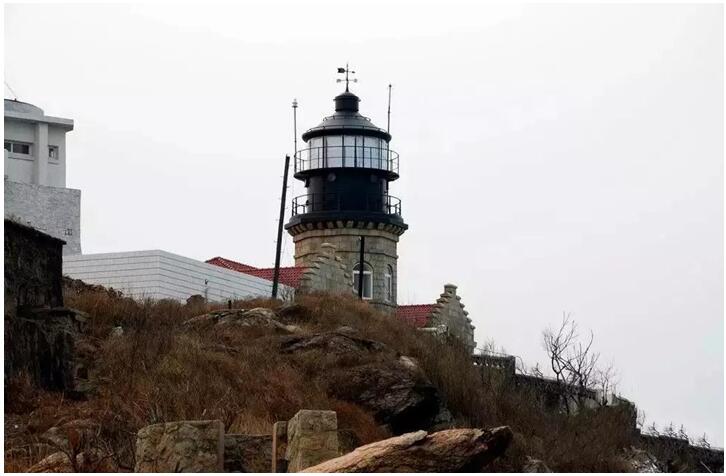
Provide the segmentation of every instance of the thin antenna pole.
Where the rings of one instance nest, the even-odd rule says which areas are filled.
[[[281,198],[277,237],[275,265],[273,277],[272,294],[273,299],[277,298],[279,281],[280,261],[281,255],[282,235],[286,198],[286,194],[290,156],[286,154],[285,161],[282,189],[282,194]]]
[[[388,98],[388,106],[387,117],[388,115],[387,122],[387,131],[390,135],[390,125],[391,105],[391,96],[392,84],[389,83],[388,87],[389,91]]]
[[[4,82],[6,86],[13,96],[15,101],[17,101],[17,95],[14,91],[10,86],[7,81],[4,81]]]
[[[296,113],[298,105],[298,103],[296,99],[294,99],[292,103],[293,112],[294,120],[294,156],[297,161],[297,138],[296,117]]]

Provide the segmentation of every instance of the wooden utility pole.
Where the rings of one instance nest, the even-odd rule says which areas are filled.
[[[286,199],[286,194],[290,156],[286,154],[285,161],[280,208],[277,237],[275,265],[273,277],[272,294],[273,299],[277,298],[279,282],[279,274],[281,254],[282,236]]]

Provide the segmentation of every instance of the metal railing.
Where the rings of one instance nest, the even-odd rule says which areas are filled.
[[[316,169],[331,168],[365,168],[383,170],[398,174],[399,168],[399,154],[388,148],[353,145],[329,146],[326,146],[312,147],[300,150],[295,155],[295,173]]]
[[[393,215],[401,215],[401,200],[395,197],[388,195],[382,195],[378,194],[361,197],[349,194],[327,193],[313,193],[294,197],[292,205],[292,216],[308,213],[330,211],[363,211]]]

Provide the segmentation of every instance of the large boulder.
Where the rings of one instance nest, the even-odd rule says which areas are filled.
[[[305,469],[303,472],[329,473],[336,472],[406,472],[410,473],[427,472],[450,473],[480,471],[496,458],[504,453],[512,438],[512,431],[507,427],[499,427],[488,430],[478,429],[460,429],[446,430],[429,434],[424,431],[419,431],[365,445],[345,455]]]
[[[118,467],[114,464],[113,459],[111,454],[102,452],[96,449],[78,453],[74,457],[75,462],[72,462],[68,454],[61,452],[53,453],[43,459],[39,462],[27,469],[27,473],[78,473],[82,472],[93,473],[99,473],[118,472]]]
[[[382,343],[359,337],[353,328],[341,329],[334,331],[302,336],[288,336],[281,339],[280,352],[284,354],[299,354],[304,355],[308,352],[316,352],[343,359],[320,369],[317,378],[328,394],[338,399],[361,405],[372,413],[378,422],[389,427],[395,435],[421,429],[431,429],[434,424],[444,428],[450,415],[442,403],[437,390],[427,379],[414,359],[400,356]]]
[[[296,336],[287,338],[282,341],[280,349],[282,353],[292,353],[309,351],[314,350],[321,350],[331,354],[346,355],[383,351],[386,347],[384,344],[355,336],[353,332],[347,331],[335,331],[302,336]]]
[[[437,417],[443,412],[447,414],[440,400],[437,389],[421,375],[411,372],[408,368],[396,361],[384,361],[339,369],[330,369],[323,378],[329,394],[340,399],[358,404],[371,411],[378,422],[388,425],[394,434],[398,434],[421,429],[428,429],[437,422]]]
[[[224,429],[221,421],[214,420],[210,421],[181,421],[155,424],[145,427],[138,431],[136,445],[136,461],[135,472],[222,472],[224,460]]]
[[[241,309],[215,311],[197,316],[185,321],[185,325],[193,328],[230,327],[251,327],[268,329],[280,333],[291,333],[298,332],[299,328],[295,326],[283,324],[277,320],[277,316],[272,310],[265,308],[254,308],[249,310]]]
[[[100,425],[95,421],[88,419],[78,419],[65,422],[52,427],[42,434],[40,439],[58,450],[67,453],[77,453],[82,450],[90,448],[95,443],[98,438],[100,430]]]

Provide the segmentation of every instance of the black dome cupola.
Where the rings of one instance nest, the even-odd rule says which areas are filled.
[[[335,108],[334,114],[323,119],[321,123],[301,134],[306,146],[295,154],[295,178],[304,181],[307,193],[294,199],[292,206],[292,216],[286,228],[292,232],[292,228],[309,224],[318,226],[322,223],[339,221],[391,225],[403,232],[407,227],[402,218],[400,200],[389,194],[389,183],[399,178],[399,155],[390,148],[391,135],[385,130],[374,125],[370,119],[359,113],[360,98],[348,89],[348,69],[341,70],[346,74],[346,90],[334,98]]]
[[[359,110],[359,105],[360,99],[354,94],[348,91],[345,91],[334,98],[335,104],[335,112],[352,112],[357,113]]]

